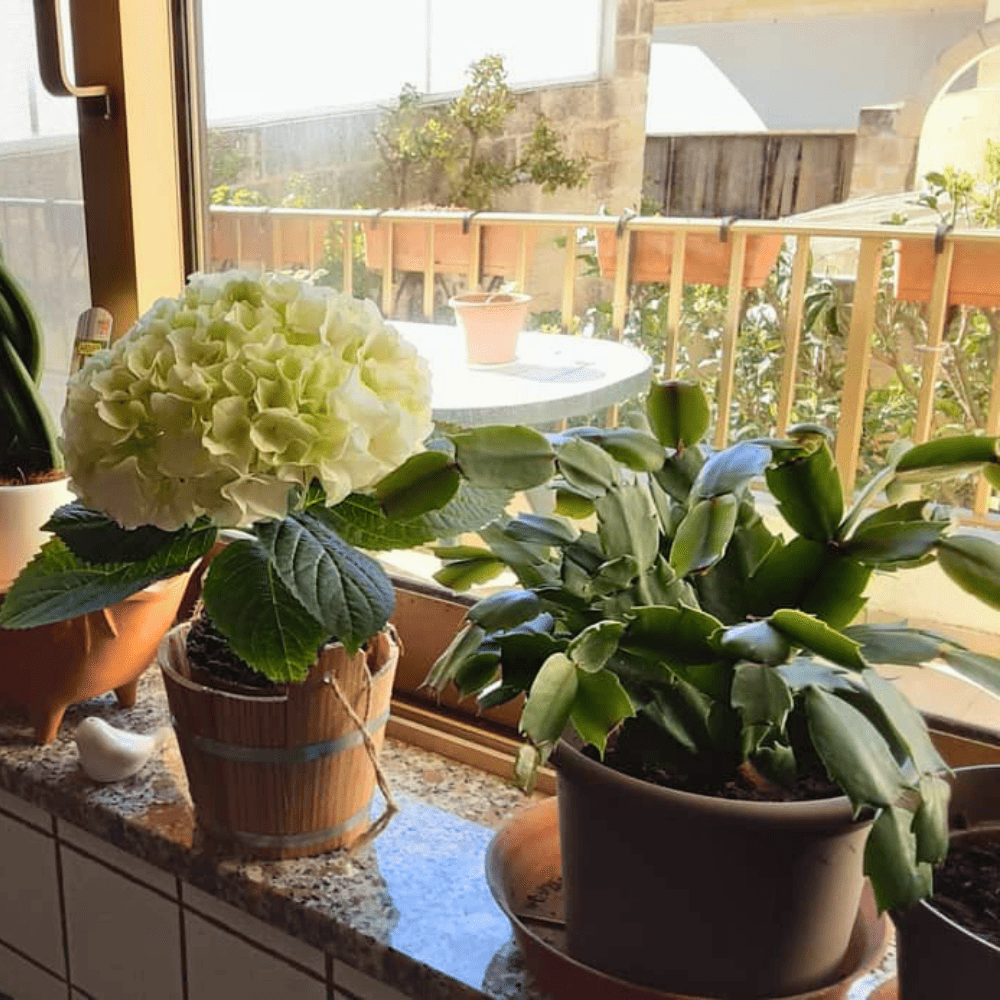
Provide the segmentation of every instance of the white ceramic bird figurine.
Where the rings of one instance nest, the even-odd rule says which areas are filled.
[[[94,780],[100,782],[112,782],[121,780],[137,773],[157,750],[162,747],[172,733],[167,726],[150,735],[141,735],[118,729],[98,717],[88,717],[79,724],[75,732],[75,738],[81,765],[86,773]]]

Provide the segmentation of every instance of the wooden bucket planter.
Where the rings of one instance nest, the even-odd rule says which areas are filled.
[[[733,240],[722,241],[716,233],[688,233],[684,261],[684,284],[728,285]],[[645,231],[636,231],[631,234],[632,254],[630,278],[631,283],[657,283],[670,281],[674,234]],[[759,288],[764,284],[774,266],[783,241],[781,234],[749,234],[747,238],[742,287]],[[602,277],[613,277],[616,271],[619,240],[612,229],[598,230],[598,257]]]
[[[377,751],[383,743],[399,649],[388,631],[375,636],[366,650],[351,656],[338,644],[325,646],[304,682],[287,686],[281,693],[264,695],[205,686],[193,680],[185,649],[186,624],[166,635],[158,656],[199,827],[218,848],[238,856],[274,859],[301,857],[352,845],[367,832],[376,776],[361,734],[337,697],[327,677],[334,676],[348,703],[363,721]]]
[[[521,238],[519,228],[512,226],[482,226],[481,274],[492,276],[512,277],[516,275]],[[472,230],[463,233],[461,221],[434,223],[434,270],[439,273],[463,274],[468,272],[472,243]],[[424,272],[427,260],[427,222],[395,222],[393,226],[393,270]],[[365,222],[365,264],[371,270],[384,271],[386,266],[386,249],[388,222]],[[529,264],[534,242],[534,233],[530,229],[527,235]]]
[[[962,304],[986,308],[1000,307],[1000,246],[983,243],[956,243],[949,286],[948,301],[950,305]],[[929,303],[938,259],[932,242],[901,239],[899,243],[899,263],[896,296],[898,300]]]

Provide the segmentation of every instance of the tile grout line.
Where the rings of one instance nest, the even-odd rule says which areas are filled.
[[[60,982],[64,982],[64,978],[27,953],[3,939],[0,939],[0,947],[9,951],[24,961],[32,965]],[[1,999],[4,994],[0,994]]]
[[[179,945],[181,968],[182,1000],[189,1000],[187,948],[184,907],[182,903],[182,890],[180,877],[175,876],[175,884],[177,909],[179,924]]]
[[[0,817],[13,820],[18,823],[27,827],[35,832],[39,833],[47,837],[53,837],[51,830],[47,830],[42,826],[37,825],[32,821],[28,820],[17,814],[9,811],[0,806]],[[50,813],[50,818],[53,818]]]
[[[65,979],[67,986],[67,995],[72,1000],[72,980],[69,942],[68,921],[66,909],[66,897],[64,885],[63,868],[56,816],[51,817],[54,845],[59,902],[65,969]]]
[[[302,964],[297,960],[233,928],[182,900],[181,905],[182,910],[189,912],[229,935],[235,937],[256,950],[293,968],[318,982],[326,983],[328,977]],[[265,924],[271,929],[279,933],[278,929]]]

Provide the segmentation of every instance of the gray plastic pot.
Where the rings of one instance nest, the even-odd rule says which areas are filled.
[[[871,822],[854,822],[847,797],[797,803],[733,801],[663,788],[620,774],[560,742],[554,757],[557,771],[568,951],[576,959],[615,976],[673,992],[738,1000],[789,995],[820,988],[835,979],[857,918],[863,885],[863,849]]]
[[[897,953],[899,1000],[934,1000],[959,995],[965,1000],[995,1000],[1000,994],[1000,949],[964,928],[935,908],[932,901],[924,901],[904,913],[892,915],[897,928]],[[957,768],[953,778],[949,816],[953,843],[960,838],[976,836],[976,828],[1000,826],[1000,764]]]

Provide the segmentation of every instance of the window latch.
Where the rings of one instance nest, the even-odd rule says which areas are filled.
[[[78,86],[67,77],[63,57],[62,32],[58,9],[58,0],[34,0],[36,38],[40,75],[46,89],[51,95],[72,97],[95,105],[100,102],[104,119],[109,120],[112,116],[111,89],[105,85],[94,85]]]

